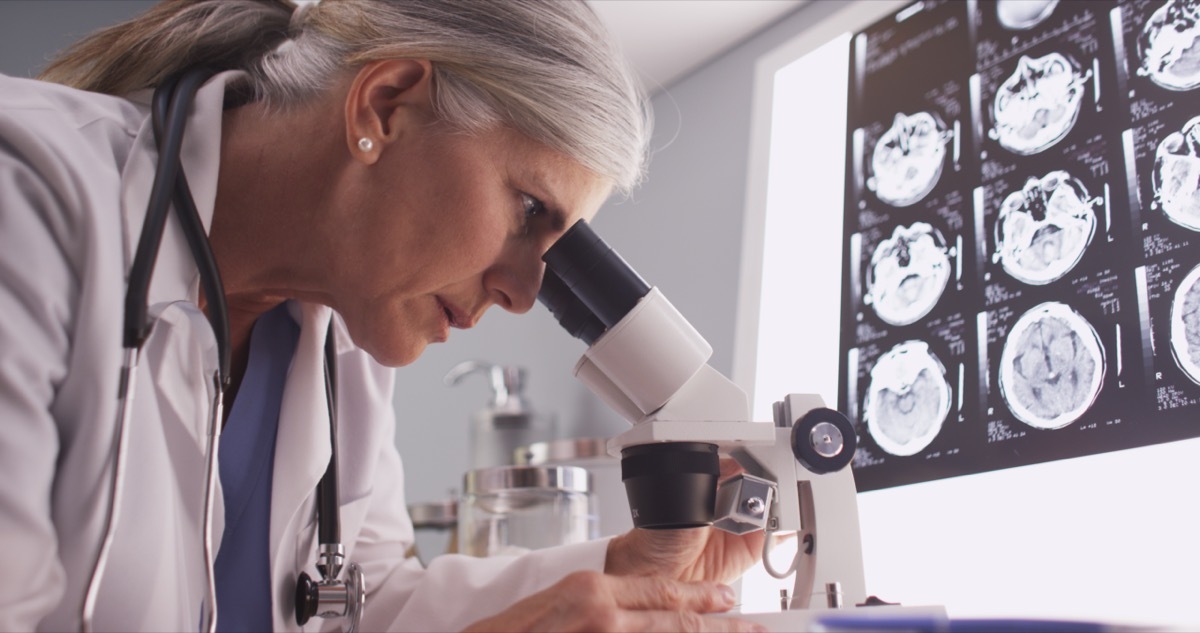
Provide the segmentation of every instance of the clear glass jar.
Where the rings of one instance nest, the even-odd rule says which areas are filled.
[[[621,471],[621,460],[608,454],[607,449],[608,437],[560,439],[534,443],[517,450],[514,463],[520,465],[543,466],[576,466],[586,468],[592,475],[591,494],[598,525],[597,533],[599,537],[613,536],[625,533],[633,528],[631,515]]]
[[[503,466],[469,471],[464,478],[464,493],[459,503],[458,518],[459,547],[462,553],[481,557],[517,554],[531,550],[586,541],[597,537],[598,525],[592,503],[590,473],[584,468],[571,466]]]

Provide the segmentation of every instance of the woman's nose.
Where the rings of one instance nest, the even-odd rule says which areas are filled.
[[[545,265],[539,257],[527,254],[519,258],[514,257],[511,261],[498,263],[485,274],[484,283],[495,304],[510,312],[521,314],[528,312],[536,301],[541,284]]]

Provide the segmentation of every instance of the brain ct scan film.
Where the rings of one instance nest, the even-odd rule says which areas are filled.
[[[944,239],[939,232],[928,224],[918,222],[909,227],[896,227],[891,238],[883,240],[874,251],[867,275],[865,302],[871,305],[880,318],[892,325],[907,325],[915,322],[929,313],[938,302],[950,277],[951,267]]]
[[[871,381],[863,409],[867,428],[875,442],[885,451],[896,456],[914,455],[930,444],[940,431],[950,409],[952,393],[946,378],[946,370],[938,358],[931,353],[927,344],[921,341],[907,341],[893,348],[881,357],[870,371]]]
[[[854,422],[860,443],[852,463],[859,490],[866,491],[1200,437],[1200,231],[1200,0],[924,0],[909,5],[850,36],[838,407]]]
[[[1171,347],[1174,357],[1180,368],[1193,382],[1200,384],[1200,265],[1190,271],[1175,291],[1171,314]]]
[[[936,115],[926,112],[919,112],[911,115],[896,114],[892,127],[880,138],[875,147],[871,163],[873,176],[868,185],[882,201],[896,207],[909,206],[925,197],[935,186],[942,172],[946,154],[946,146],[952,135]]]
[[[1200,232],[1200,116],[1189,120],[1180,131],[1172,132],[1160,142],[1155,152],[1154,183],[1156,201],[1168,219],[1184,227]]]
[[[1178,91],[1190,90],[1200,86],[1200,0],[1170,0],[1157,9],[1146,22],[1137,41],[1137,46],[1141,64],[1137,71],[1139,75],[1147,77],[1156,84],[1166,89]]]
[[[1020,57],[1014,72],[1000,87],[993,104],[993,116],[995,124],[991,134],[1003,147],[1017,154],[1028,155],[1043,151],[1063,139],[1075,124],[1080,112],[1086,85],[1091,71],[1081,71],[1077,64],[1057,52],[1038,58]]]
[[[1027,284],[1042,285],[1061,278],[1077,264],[1093,238],[1097,223],[1092,200],[1082,182],[1065,171],[1056,170],[1040,178],[1030,177],[1022,190],[1011,193],[1003,202],[995,230],[996,259],[1011,276]]]
[[[996,5],[996,11],[999,22],[1006,28],[1014,30],[1025,30],[1035,27],[1049,17],[1058,3],[1058,0],[997,0]]]
[[[1092,406],[1100,390],[1105,369],[1103,348],[1094,328],[1069,306],[1061,303],[1047,303],[1036,307],[1022,315],[1009,334],[1000,362],[999,385],[1005,401],[1015,416],[1024,423],[1039,429],[1059,429],[1075,421]]]

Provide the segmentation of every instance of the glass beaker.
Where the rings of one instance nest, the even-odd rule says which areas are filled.
[[[586,541],[597,537],[597,520],[592,506],[590,473],[585,468],[570,466],[502,466],[469,471],[464,478],[464,494],[459,503],[458,520],[459,545],[462,553],[481,557],[518,554],[531,550]]]

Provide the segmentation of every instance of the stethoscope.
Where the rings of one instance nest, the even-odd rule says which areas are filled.
[[[92,631],[98,590],[104,577],[117,526],[123,492],[131,410],[129,404],[135,393],[136,370],[141,350],[152,329],[148,303],[149,286],[172,201],[199,275],[202,290],[209,304],[208,319],[217,341],[218,367],[212,372],[213,402],[208,423],[202,536],[207,584],[199,629],[215,633],[217,613],[212,532],[212,511],[218,471],[217,461],[224,406],[223,393],[229,382],[231,358],[228,310],[220,274],[182,167],[180,155],[187,116],[199,88],[218,71],[201,67],[167,79],[153,92],[152,120],[159,156],[145,218],[131,268],[125,302],[122,367],[119,375],[114,464],[110,484],[110,497],[102,540],[84,597],[81,615],[81,630]],[[317,567],[322,579],[315,581],[302,571],[297,581],[294,616],[301,627],[312,617],[348,617],[350,633],[357,630],[365,604],[365,584],[362,569],[356,564],[345,565],[345,552],[340,540],[337,474],[337,437],[335,352],[332,322],[325,343],[325,386],[330,418],[331,459],[315,493],[319,545]],[[347,580],[338,580],[344,566]]]

